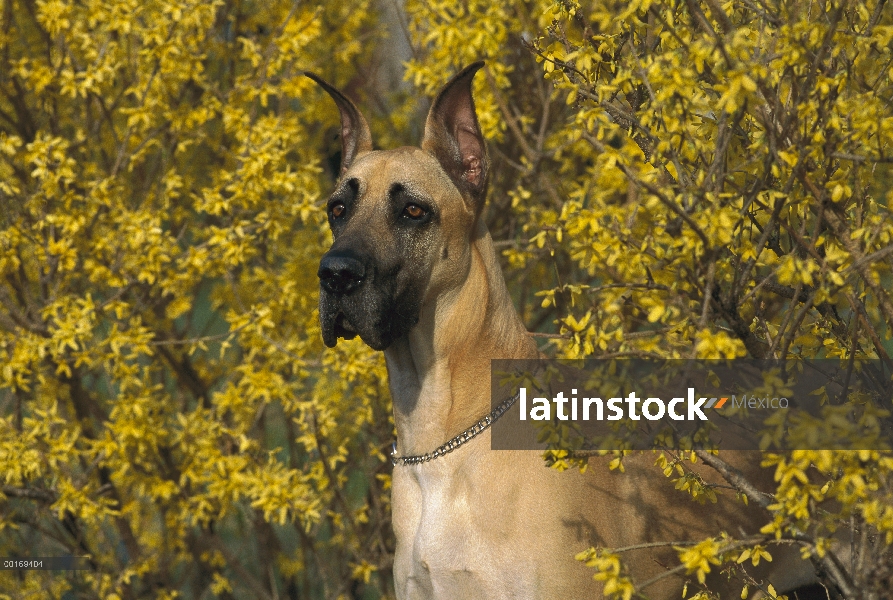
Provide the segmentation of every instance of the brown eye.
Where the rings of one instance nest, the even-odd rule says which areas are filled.
[[[425,210],[417,205],[413,204],[409,204],[404,208],[403,215],[410,218],[417,219],[422,217],[426,214]]]
[[[345,208],[344,204],[339,202],[335,204],[331,207],[331,213],[334,218],[338,218],[342,216],[345,212]]]

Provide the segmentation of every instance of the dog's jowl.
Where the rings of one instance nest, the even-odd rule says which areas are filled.
[[[398,436],[392,485],[393,520],[397,542],[394,570],[397,596],[401,599],[569,599],[602,597],[602,584],[593,580],[593,571],[574,559],[576,553],[591,546],[613,548],[702,539],[723,530],[738,538],[756,531],[765,520],[758,507],[746,508],[729,492],[707,510],[676,490],[654,466],[652,454],[627,457],[625,474],[610,473],[603,464],[593,464],[585,474],[547,469],[538,452],[490,451],[489,429],[444,452],[444,444],[490,413],[490,360],[494,358],[535,358],[539,354],[513,307],[482,215],[490,164],[473,103],[471,83],[482,62],[463,69],[447,83],[432,102],[421,146],[375,151],[367,123],[354,104],[332,86],[310,74],[333,98],[341,113],[342,159],[340,178],[326,206],[335,243],[320,261],[320,320],[326,346],[359,335],[368,346],[385,352]],[[679,598],[686,572],[667,572],[679,562],[671,547],[645,547],[623,553],[633,582],[655,581],[642,591],[649,598]],[[808,581],[811,569],[793,551],[789,560],[774,550],[773,573],[763,572],[780,592]],[[754,479],[762,479],[755,456],[724,456]],[[741,583],[716,582],[722,597],[740,597]],[[703,478],[719,483],[717,476],[705,470]]]

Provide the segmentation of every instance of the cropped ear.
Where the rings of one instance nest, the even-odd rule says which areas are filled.
[[[451,79],[437,95],[427,117],[424,135],[421,147],[434,156],[459,190],[467,194],[474,202],[475,212],[480,212],[485,198],[489,169],[489,160],[485,144],[478,121],[472,96],[472,81],[475,74],[485,64],[482,60],[466,67]]]
[[[359,154],[373,149],[371,134],[367,123],[353,102],[332,86],[315,74],[310,72],[303,73],[322,87],[331,97],[335,102],[340,112],[342,149],[341,166],[339,176],[344,173]]]

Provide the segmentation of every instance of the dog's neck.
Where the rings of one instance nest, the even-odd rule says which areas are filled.
[[[438,297],[437,303],[423,307],[418,324],[406,335],[385,351],[401,455],[422,454],[433,450],[474,423],[490,411],[490,358],[534,358],[539,353],[513,307],[489,233],[480,223],[471,247],[470,271],[463,285],[458,289]]]

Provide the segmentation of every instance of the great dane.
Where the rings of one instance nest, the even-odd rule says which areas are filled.
[[[393,521],[397,542],[394,571],[398,599],[551,599],[602,598],[602,584],[593,580],[593,571],[574,559],[575,553],[592,545],[616,548],[705,538],[721,530],[740,538],[768,519],[724,493],[719,504],[701,506],[677,491],[653,465],[653,455],[628,456],[625,475],[601,468],[561,473],[545,467],[539,452],[491,451],[489,428],[447,453],[423,462],[409,458],[431,453],[490,413],[490,360],[494,358],[537,358],[538,350],[513,307],[483,215],[490,164],[473,103],[471,81],[483,62],[463,69],[444,86],[432,103],[420,146],[375,151],[367,123],[354,104],[335,88],[309,72],[334,100],[340,110],[342,146],[340,179],[326,206],[334,242],[320,262],[320,319],[324,344],[334,348],[338,339],[359,336],[368,346],[385,352],[398,438],[392,484]],[[669,547],[647,547],[623,553],[632,577],[639,583],[658,578],[643,591],[650,598],[679,598],[686,572],[659,578],[679,562]],[[787,569],[774,575],[776,589],[792,588],[804,575],[802,568]],[[724,589],[738,598],[743,585],[737,582]]]

